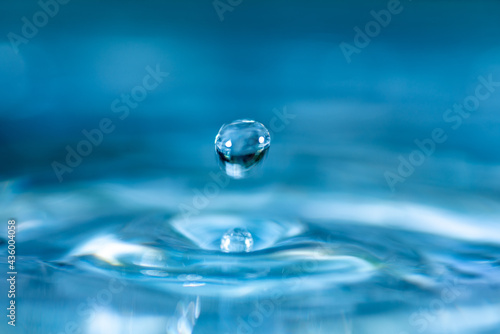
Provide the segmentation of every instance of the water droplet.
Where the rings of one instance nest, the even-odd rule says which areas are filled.
[[[240,228],[236,228],[228,231],[222,236],[221,241],[220,247],[223,252],[248,252],[252,250],[253,244],[253,238],[251,234],[247,230]]]
[[[244,119],[245,120],[237,120],[231,123],[223,125],[216,136],[215,143],[215,147],[222,169],[230,176],[234,178],[242,178],[247,176],[250,169],[259,164],[265,156],[270,146],[271,139],[269,132],[264,125],[256,121]]]

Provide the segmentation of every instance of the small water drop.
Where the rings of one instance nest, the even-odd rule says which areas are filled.
[[[265,156],[270,146],[271,140],[269,132],[264,125],[256,121],[244,119],[242,120],[237,120],[229,124],[224,124],[220,129],[215,139],[215,147],[221,167],[228,175],[236,179],[246,177],[251,168],[259,164]]]
[[[247,230],[240,228],[236,228],[228,231],[222,236],[220,245],[221,251],[228,253],[233,252],[248,252],[252,250],[253,246],[253,238],[251,234]]]

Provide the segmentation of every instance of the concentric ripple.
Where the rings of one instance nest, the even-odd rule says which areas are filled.
[[[184,286],[200,287],[209,285],[214,286],[225,285],[225,290],[229,287],[256,286],[263,284],[282,284],[286,281],[309,279],[314,281],[318,284],[340,282],[350,282],[367,279],[377,270],[377,258],[362,248],[355,252],[339,243],[320,239],[321,230],[314,231],[299,222],[278,221],[255,219],[245,219],[235,216],[214,216],[201,216],[188,221],[176,218],[166,221],[162,227],[164,232],[157,235],[154,241],[139,242],[126,231],[134,228],[133,224],[122,230],[123,234],[113,235],[101,235],[89,240],[72,251],[70,257],[78,264],[90,264],[96,268],[112,272],[124,272],[131,277],[140,278],[154,277],[163,282],[177,282],[182,281]],[[252,232],[254,239],[254,249],[250,252],[225,252],[220,249],[220,239],[229,228],[235,226]]]
[[[500,267],[499,210],[492,204],[484,211],[482,202],[467,201],[468,210],[451,206],[432,206],[425,202],[407,201],[317,193],[277,192],[271,195],[269,189],[255,190],[238,198],[238,193],[224,192],[199,214],[183,218],[176,209],[179,202],[187,203],[192,194],[176,200],[179,195],[170,192],[171,184],[168,180],[130,186],[84,185],[87,191],[71,197],[67,192],[49,194],[41,193],[9,203],[9,208],[22,207],[24,218],[19,220],[17,242],[24,255],[18,269],[33,282],[33,288],[23,284],[23,290],[36,295],[40,286],[61,297],[70,296],[77,303],[69,311],[71,316],[81,302],[115,287],[117,282],[127,286],[126,293],[113,295],[117,308],[101,319],[103,323],[120,312],[122,303],[129,303],[132,310],[138,299],[163,311],[165,303],[173,303],[167,327],[185,326],[192,329],[201,304],[199,327],[212,315],[215,322],[221,311],[225,320],[246,317],[256,309],[258,301],[272,301],[280,316],[288,322],[303,315],[304,308],[336,328],[346,314],[363,318],[368,327],[359,333],[372,333],[370,329],[389,318],[387,333],[414,332],[419,329],[409,322],[423,309],[436,319],[428,333],[438,333],[442,323],[433,307],[438,305],[445,312],[455,312],[454,319],[461,327],[460,334],[475,333],[485,323],[498,326]],[[221,247],[221,240],[229,231],[247,231],[253,238],[252,248],[242,252],[225,252]],[[456,306],[485,316],[476,323],[461,321]],[[307,333],[301,327],[289,333]],[[372,310],[378,310],[379,317],[371,318]],[[34,305],[33,312],[42,312]]]

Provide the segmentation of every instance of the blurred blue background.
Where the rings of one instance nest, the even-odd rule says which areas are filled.
[[[374,20],[369,11],[387,9],[388,1],[243,1],[222,14],[223,22],[211,1],[72,1],[59,5],[58,11],[26,44],[20,43],[16,55],[7,35],[11,32],[22,36],[23,16],[33,23],[33,16],[42,8],[35,0],[3,4],[1,27],[5,38],[0,46],[1,155],[5,157],[0,169],[3,180],[28,175],[33,181],[58,184],[51,166],[52,161],[64,162],[67,144],[73,147],[84,138],[81,131],[96,128],[103,117],[112,119],[116,127],[78,168],[63,177],[69,181],[88,177],[135,176],[152,172],[159,174],[189,169],[195,170],[213,168],[212,140],[221,124],[239,118],[254,118],[267,125],[273,116],[272,110],[285,108],[297,117],[275,140],[276,144],[289,143],[271,156],[268,168],[290,173],[289,163],[294,159],[309,160],[311,169],[323,158],[338,168],[348,161],[356,165],[372,165],[374,173],[368,180],[385,188],[384,171],[398,166],[398,154],[409,154],[414,147],[414,139],[428,137],[434,128],[448,126],[443,120],[444,111],[472,94],[480,76],[493,75],[494,80],[500,80],[499,12],[500,4],[496,1],[401,1],[401,10],[380,33],[348,63],[339,46],[343,42],[354,44],[355,28]],[[492,94],[458,130],[449,132],[449,138],[414,176],[399,187],[404,188],[413,183],[467,188],[484,187],[493,192],[498,187],[497,168],[492,169],[499,159],[499,120],[500,94]],[[112,102],[142,82],[147,66],[158,66],[170,75],[122,122],[111,109]],[[484,169],[469,170],[462,163],[447,165],[445,175],[430,172],[437,159],[444,156],[483,165]],[[95,172],[93,163],[110,163],[110,167]],[[309,172],[297,169],[301,176]],[[357,183],[362,176],[358,176],[351,181]]]

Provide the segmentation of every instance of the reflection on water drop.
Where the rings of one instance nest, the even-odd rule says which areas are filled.
[[[223,252],[248,252],[252,250],[253,244],[253,238],[251,234],[247,230],[239,228],[235,228],[228,231],[222,236],[221,241],[220,247]]]
[[[229,124],[223,125],[216,136],[215,143],[215,147],[222,169],[230,176],[234,178],[242,178],[247,176],[250,169],[258,164],[264,157],[269,149],[271,140],[269,132],[264,125],[253,120],[245,120],[237,120]]]

